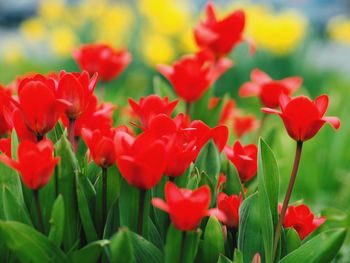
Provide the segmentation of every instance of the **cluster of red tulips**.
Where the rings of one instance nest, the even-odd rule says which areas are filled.
[[[209,3],[206,10],[206,18],[195,27],[194,36],[200,52],[186,55],[171,65],[159,65],[157,69],[168,80],[179,99],[171,99],[153,94],[136,100],[129,98],[130,114],[130,125],[113,126],[113,115],[116,105],[100,101],[94,93],[95,88],[118,77],[131,61],[132,57],[126,50],[115,50],[107,45],[89,44],[74,52],[74,58],[82,71],[27,75],[19,78],[9,86],[0,88],[0,131],[3,137],[0,141],[0,161],[18,172],[25,187],[33,190],[37,224],[36,228],[45,235],[47,230],[40,199],[41,191],[53,180],[61,180],[53,175],[58,164],[67,165],[55,150],[52,134],[64,126],[68,130],[60,135],[69,140],[72,154],[85,156],[99,168],[94,170],[97,175],[88,178],[89,184],[95,186],[95,180],[100,177],[101,187],[93,191],[100,191],[101,225],[94,228],[106,231],[115,213],[121,218],[126,218],[121,213],[136,208],[137,212],[130,215],[129,220],[116,219],[117,228],[126,226],[145,238],[152,240],[149,228],[165,228],[158,231],[164,238],[165,262],[218,262],[232,262],[233,252],[236,247],[234,262],[239,262],[239,253],[243,254],[244,262],[277,262],[283,256],[281,239],[287,229],[294,229],[301,243],[327,219],[315,216],[305,204],[288,206],[297,173],[303,142],[313,138],[327,121],[337,130],[340,126],[339,118],[324,116],[328,106],[328,95],[322,95],[314,100],[304,96],[290,97],[302,84],[302,77],[289,77],[276,81],[259,69],[251,71],[251,81],[245,83],[239,90],[240,97],[256,96],[260,100],[264,117],[260,122],[252,115],[243,116],[235,106],[234,100],[211,97],[206,106],[207,110],[219,109],[216,126],[211,128],[203,121],[193,119],[193,108],[205,95],[218,78],[233,66],[233,62],[227,57],[237,44],[247,41],[253,54],[255,48],[251,41],[244,37],[245,15],[243,11],[236,11],[221,19],[217,18],[213,4]],[[259,248],[248,253],[237,238],[244,229],[243,225],[244,203],[256,192],[256,188],[245,188],[261,173],[260,169],[266,173],[265,180],[274,180],[267,177],[275,171],[266,171],[261,143],[255,144],[262,126],[266,124],[267,114],[277,114],[281,117],[287,132],[297,145],[294,164],[288,189],[283,204],[278,205],[269,198],[272,216],[272,240],[268,246],[264,238]],[[105,256],[99,253],[97,260],[124,262],[123,253],[111,246]],[[89,229],[81,217],[82,228],[77,247],[83,246],[89,239]],[[211,240],[222,236],[224,247],[206,251],[205,242],[222,242]],[[257,135],[252,144],[244,145],[239,139],[254,131]],[[205,229],[204,240],[200,233],[197,239],[190,239],[192,233],[199,228]],[[268,182],[261,183],[259,178],[259,199],[268,188]],[[228,145],[229,126],[237,139],[232,146]],[[120,176],[118,185],[113,185],[108,176]],[[125,188],[111,198],[110,188]],[[136,192],[138,198],[135,204],[128,193]],[[57,191],[63,195],[64,203],[74,202],[66,197],[64,191]],[[136,262],[146,262],[150,259],[136,258]],[[202,261],[201,255],[205,258],[206,253],[215,253]],[[175,243],[176,231],[181,234]],[[137,220],[136,228],[129,222]],[[14,140],[18,141],[18,148],[14,147]],[[272,215],[277,211],[277,219]],[[181,113],[183,101],[185,106]]]

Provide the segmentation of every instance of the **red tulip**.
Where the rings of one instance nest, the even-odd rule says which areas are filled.
[[[4,154],[10,158],[12,157],[12,151],[11,138],[1,138],[0,141],[0,151]]]
[[[177,95],[182,98],[187,102],[192,102],[198,100],[220,76],[232,66],[232,63],[229,59],[221,58],[216,62],[211,54],[207,52],[198,52],[197,54],[184,56],[178,61],[173,64],[173,66],[161,65],[158,66],[158,71],[170,81]]]
[[[21,110],[25,123],[30,131],[34,133],[38,137],[42,137],[55,126],[61,114],[70,106],[69,102],[58,97],[56,90],[56,84],[54,80],[39,74],[32,77],[24,78],[19,82],[18,89],[19,104],[17,101],[17,107]]]
[[[217,192],[218,192],[224,189],[226,184],[227,179],[225,174],[224,173],[220,173],[219,175],[218,182],[216,188]]]
[[[238,139],[239,138],[240,138],[246,134],[256,129],[257,127],[257,121],[254,115],[248,115],[244,116],[236,114],[233,119],[233,130]]]
[[[97,78],[97,74],[94,74],[92,78],[89,78],[89,74],[85,71],[81,73],[76,72],[74,73],[68,73],[64,71],[61,71],[57,90],[57,94],[60,98],[70,102],[71,104],[65,111],[66,116],[70,119],[75,119],[81,115],[86,111],[96,85]]]
[[[301,240],[305,238],[316,229],[325,222],[326,218],[322,217],[316,218],[312,212],[310,211],[309,207],[303,204],[302,204],[298,206],[289,206],[286,212],[286,214],[284,220],[284,226],[287,228],[291,227],[295,229],[297,232]]]
[[[210,204],[211,200],[210,188],[207,186],[203,186],[193,191],[186,189],[181,189],[171,182],[167,182],[165,189],[165,198],[166,202],[159,198],[152,198],[152,205],[168,213],[172,222],[176,228],[182,231],[188,231],[195,230],[200,223],[203,217],[210,216],[216,216],[220,220],[224,220],[225,218],[224,214],[217,209],[208,209]]]
[[[238,44],[243,41],[243,33],[245,25],[245,15],[243,11],[239,10],[231,13],[223,19],[218,20],[216,16],[213,3],[209,2],[206,8],[206,13],[207,17],[205,21],[201,22],[195,27],[194,32],[195,39],[199,47],[210,50],[218,56],[223,56],[227,54]]]
[[[46,185],[49,181],[53,173],[55,167],[60,159],[59,157],[53,158],[53,149],[54,151],[53,143],[49,140],[45,139],[37,143],[29,141],[23,141],[19,144],[18,151],[18,161],[11,159],[5,155],[0,155],[0,161],[12,168],[18,171],[21,175],[23,182],[27,187],[31,189],[36,190]]]
[[[237,170],[239,176],[242,181],[246,182],[252,179],[256,175],[257,169],[257,145],[251,144],[244,146],[238,141],[236,141],[233,147],[233,149],[228,146],[225,147],[225,153],[227,157],[235,166]]]
[[[80,47],[80,49],[74,52],[73,56],[82,71],[83,70],[88,71],[91,76],[96,72],[98,73],[98,77],[104,82],[110,81],[118,77],[123,70],[128,66],[132,59],[131,54],[125,50],[116,50],[110,46],[105,44],[88,44]]]
[[[170,102],[168,96],[163,99],[156,95],[149,95],[149,96],[141,98],[137,104],[133,99],[129,98],[129,104],[136,115],[139,117],[144,128],[147,128],[150,122],[156,115],[160,114],[164,114],[170,116],[174,110],[174,109],[178,103],[178,99]]]
[[[280,80],[274,80],[264,72],[258,69],[254,69],[251,73],[251,82],[244,83],[238,92],[241,97],[248,97],[255,96],[259,97],[260,101],[263,106],[271,108],[275,108],[279,106],[279,98],[282,93],[290,96],[294,92],[299,89],[302,84],[303,80],[301,77],[290,77]]]
[[[154,138],[150,137],[145,133],[140,135],[136,138],[126,132],[120,131],[115,134],[116,162],[121,174],[129,184],[140,189],[149,189],[155,186],[160,180],[164,172],[166,162],[165,149],[165,145],[163,141],[159,139],[154,140]]]
[[[101,129],[108,129],[112,127],[113,121],[113,116],[114,110],[118,107],[109,102],[98,105],[98,100],[94,94],[90,99],[90,101],[86,110],[75,122],[75,133],[74,131],[75,136],[81,136],[81,131],[83,127],[90,130]],[[62,115],[62,121],[65,127],[69,127],[69,122],[68,118],[64,115]]]
[[[5,110],[4,108],[4,115],[6,120],[12,128],[14,128],[18,137],[19,141],[25,140],[29,140],[35,142],[37,141],[37,138],[35,134],[29,130],[26,124],[23,116],[19,109],[16,109],[11,112],[6,108]],[[45,137],[44,135],[43,138]]]
[[[336,117],[329,117],[324,115],[328,107],[328,95],[322,95],[316,98],[314,102],[307,97],[301,96],[291,98],[284,94],[281,94],[279,101],[280,107],[282,112],[269,108],[262,108],[262,112],[269,114],[278,114],[283,121],[287,131],[290,137],[297,141],[305,141],[310,139],[315,136],[322,126],[327,122],[336,129],[340,129],[340,120]]]
[[[93,131],[83,128],[81,131],[82,137],[89,149],[91,155],[94,161],[97,165],[102,167],[107,168],[115,163],[116,159],[115,147],[114,142],[115,130],[111,129],[99,130],[97,129]]]
[[[15,105],[12,100],[11,95],[12,97],[11,91],[0,84],[0,135],[3,135],[7,133],[11,130],[12,127],[11,126],[7,121],[5,116],[3,115],[5,114],[4,111],[6,109],[10,111],[12,111],[15,107]]]
[[[222,192],[221,191],[218,195],[217,201],[218,209],[225,214],[226,218],[224,222],[225,225],[232,228],[236,228],[238,227],[239,219],[239,208],[242,202],[242,196],[232,195],[228,196],[228,195]]]

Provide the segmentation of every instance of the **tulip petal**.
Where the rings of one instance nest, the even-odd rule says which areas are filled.
[[[270,108],[263,107],[262,109],[261,107],[261,111],[264,113],[269,114],[276,114],[280,115],[281,113],[280,111]]]
[[[209,209],[207,213],[207,216],[212,216],[216,217],[219,221],[224,222],[228,221],[226,216],[222,211],[217,208],[212,208],[214,209]]]
[[[290,78],[286,78],[280,81],[282,83],[286,86],[287,86],[290,92],[293,92],[300,88],[303,82],[303,78],[299,77],[288,77]]]
[[[215,9],[214,4],[210,1],[209,1],[206,7],[206,12],[207,18],[209,23],[215,23],[217,21],[215,13]]]
[[[264,72],[256,68],[252,70],[251,75],[251,80],[257,84],[265,84],[267,82],[271,81],[271,79],[269,75],[268,75]]]
[[[159,65],[157,65],[157,69],[162,75],[168,79],[170,79],[170,78],[174,73],[174,69],[171,67],[167,65],[161,64]]]
[[[218,38],[218,34],[210,30],[206,27],[201,25],[197,25],[194,30],[196,40],[199,46],[205,46],[209,45],[213,42]]]
[[[151,201],[152,205],[168,213],[169,213],[169,207],[167,203],[163,200],[159,198],[153,198]]]
[[[320,96],[315,99],[315,104],[317,107],[319,111],[321,116],[323,116],[325,113],[328,107],[328,96],[324,94]]]
[[[245,97],[258,96],[260,92],[260,86],[258,84],[251,82],[247,82],[240,87],[239,92],[239,96],[241,97]]]
[[[1,154],[0,157],[0,162],[1,162],[6,165],[16,170],[19,170],[19,164],[18,162],[14,160],[9,158],[9,157],[4,154]]]
[[[328,123],[335,129],[339,129],[340,127],[340,119],[338,117],[330,116],[326,116],[321,119],[325,121]]]
[[[286,106],[287,106],[291,99],[289,96],[284,93],[281,93],[279,99],[280,109],[281,107],[282,112],[283,112]]]

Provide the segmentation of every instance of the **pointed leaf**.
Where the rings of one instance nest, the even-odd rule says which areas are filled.
[[[64,226],[65,220],[64,222],[65,214],[63,196],[59,195],[56,200],[53,206],[52,211],[50,222],[51,228],[50,226],[49,239],[51,240],[58,246],[60,246],[63,239],[64,230]]]

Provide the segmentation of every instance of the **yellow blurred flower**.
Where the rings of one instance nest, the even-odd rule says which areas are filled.
[[[66,56],[70,55],[73,50],[76,46],[78,41],[76,36],[75,35],[74,31],[73,31],[68,27],[61,26],[54,28],[51,30],[51,34],[49,36],[49,43],[52,50],[56,55],[61,56]]]
[[[38,10],[38,14],[41,18],[47,22],[52,23],[54,23],[62,20],[63,19],[63,15],[68,7],[66,6],[65,5],[65,1],[61,0],[44,0],[46,1],[41,1],[41,3]]]
[[[117,4],[119,5],[115,5],[105,6],[105,8],[99,17],[95,17],[93,21],[92,35],[97,42],[102,42],[117,46],[124,45],[127,41],[131,34],[133,23],[133,14],[131,10],[128,6]]]
[[[170,0],[140,0],[140,11],[146,18],[155,32],[172,36],[180,34],[189,27],[189,24],[191,20],[191,16],[189,8],[186,4],[186,2],[180,0],[176,1]]]
[[[21,24],[20,29],[23,34],[28,40],[32,42],[41,41],[45,36],[46,30],[45,25],[41,18],[31,18],[26,20]]]
[[[342,16],[336,16],[330,20],[327,26],[327,31],[331,39],[332,39],[340,43],[349,45],[350,43],[350,19]]]
[[[145,34],[142,41],[143,44],[140,46],[140,50],[145,59],[146,63],[147,63],[152,66],[154,66],[160,63],[167,63],[171,62],[174,58],[175,54],[171,41],[169,41],[169,38],[159,35]]]
[[[21,60],[23,57],[23,51],[22,47],[18,44],[19,43],[14,41],[10,41],[5,44],[3,54],[3,61],[8,64],[14,64]]]
[[[280,55],[288,54],[294,50],[304,38],[308,23],[306,18],[301,13],[291,10],[285,11],[278,13],[274,13],[265,7],[261,6],[254,6],[252,7],[245,7],[247,18],[247,34],[256,42],[257,48],[261,47],[273,53]]]

